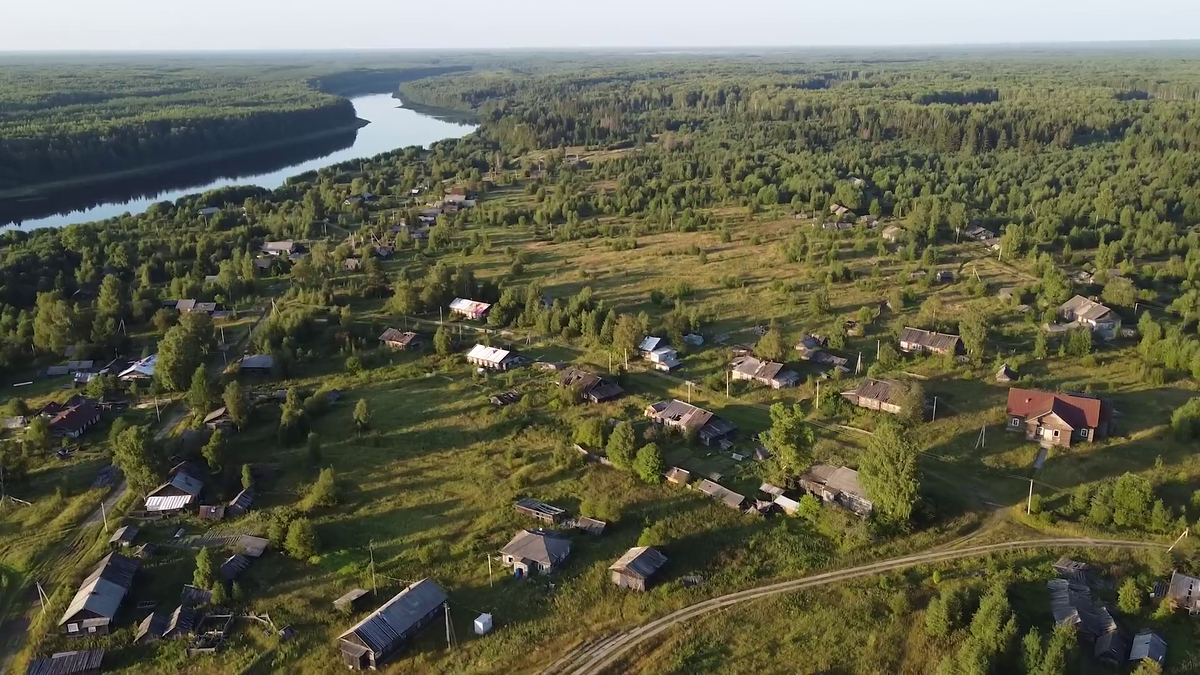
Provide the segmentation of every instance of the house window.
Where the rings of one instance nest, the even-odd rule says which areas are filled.
[[[1016,417],[1013,417],[1010,421],[1010,426],[1015,428],[1020,426],[1020,419]]]
[[[1089,430],[1086,428],[1084,428],[1079,430],[1079,434],[1081,438],[1086,439],[1087,439],[1089,435]]]
[[[74,633],[79,632],[79,625],[76,623],[70,623],[66,626],[69,633]]]
[[[1056,429],[1057,430],[1053,430],[1053,434],[1054,438],[1059,438],[1060,434],[1060,431]]]

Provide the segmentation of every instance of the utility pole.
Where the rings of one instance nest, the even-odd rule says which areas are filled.
[[[731,398],[730,389],[730,371],[726,370],[726,392],[727,398]]]
[[[937,401],[937,397],[935,394],[933,401],[933,405],[931,421],[936,421]]]
[[[1189,528],[1185,528],[1183,532],[1175,541],[1167,551],[1169,553],[1179,542],[1181,540],[1189,534]]]
[[[450,610],[448,602],[444,604],[444,611],[446,627],[446,635],[447,647],[448,651],[452,647],[451,640],[451,625]]]
[[[881,350],[881,340],[877,340],[877,353],[876,360],[879,361]]]
[[[692,400],[692,386],[693,384],[689,379],[686,383],[688,387],[688,403],[691,404]]]
[[[492,559],[489,553],[488,555],[488,563],[489,583],[489,587],[493,587],[493,576]]]
[[[1031,515],[1031,507],[1033,492],[1034,483],[1033,478],[1030,478],[1030,483],[1029,494],[1027,502],[1027,515]]]
[[[48,597],[44,590],[40,584],[40,582],[35,582],[35,585],[38,592],[39,597],[39,601],[41,605],[41,612],[44,613],[48,602]]]
[[[815,406],[817,410],[819,410],[820,404],[820,381],[818,380],[816,384],[816,396],[815,398],[816,402]]]
[[[157,394],[154,395],[154,399],[156,414],[157,421],[161,421],[161,413],[158,402]]]
[[[374,562],[373,559],[373,540],[369,542],[370,564],[372,583],[372,591],[374,596],[377,596],[377,587]]]
[[[855,374],[857,375],[861,374],[862,368],[862,354],[861,349],[858,354],[857,364],[856,365]]]
[[[104,524],[105,531],[106,535],[109,531],[106,513],[106,509],[105,505],[103,501],[100,501],[100,507],[102,512],[102,516]]]

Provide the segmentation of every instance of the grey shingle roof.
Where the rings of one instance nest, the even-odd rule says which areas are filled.
[[[371,650],[377,654],[387,651],[398,641],[403,639],[404,634],[432,612],[440,608],[448,599],[447,595],[436,583],[426,578],[407,587],[374,612],[341,635],[338,640],[345,640],[351,636],[356,637]]]
[[[28,667],[26,671],[27,675],[73,675],[78,673],[99,672],[105,652],[100,649],[58,652],[51,656],[35,660]]]

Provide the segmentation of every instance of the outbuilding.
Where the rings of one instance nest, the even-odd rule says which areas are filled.
[[[514,352],[477,343],[466,355],[467,361],[473,365],[489,370],[506,371],[522,364],[522,358]]]
[[[609,568],[613,583],[619,587],[643,592],[648,590],[651,579],[667,561],[667,557],[652,547],[642,546],[630,549]]]
[[[339,636],[338,640],[344,663],[352,669],[376,669],[401,650],[425,627],[443,616],[448,597],[444,591],[427,577],[407,587],[370,615]]]

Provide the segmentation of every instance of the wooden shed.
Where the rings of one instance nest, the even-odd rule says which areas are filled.
[[[350,613],[362,610],[368,605],[371,597],[368,590],[357,588],[350,591],[333,602],[334,609],[344,613]]]
[[[650,584],[650,580],[667,561],[666,557],[654,548],[642,546],[633,548],[628,551],[609,568],[613,583],[619,587],[645,592]]]

